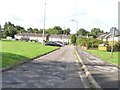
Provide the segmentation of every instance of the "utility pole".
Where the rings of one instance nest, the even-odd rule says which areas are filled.
[[[44,42],[45,40],[44,41],[45,31],[45,26],[46,14],[46,4],[45,2],[44,14],[44,18],[43,31],[43,44],[44,46]]]
[[[63,47],[65,44],[65,27],[64,25],[63,37]]]

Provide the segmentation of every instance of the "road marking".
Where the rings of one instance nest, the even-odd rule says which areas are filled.
[[[81,72],[78,72],[80,78],[85,88],[89,88],[88,85],[85,84],[85,80],[83,80],[83,78],[81,74],[82,70]],[[78,59],[75,60],[77,66],[78,65],[79,65]],[[77,58],[75,54],[74,56]]]
[[[78,72],[82,82],[85,88],[89,88],[88,87],[84,82],[86,81],[84,81],[82,76],[81,73],[82,72]]]

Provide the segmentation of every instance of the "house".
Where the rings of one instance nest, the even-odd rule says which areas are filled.
[[[38,33],[19,33],[15,35],[15,39],[18,40],[22,40],[20,39],[26,38],[30,41],[44,42],[43,41],[43,39],[42,34]],[[48,35],[44,35],[44,40],[47,41],[58,41],[65,42],[69,43],[70,39],[68,38],[71,36],[67,35],[55,35],[51,34],[53,35],[46,34]]]
[[[105,41],[105,38],[104,37],[108,34],[102,34],[98,36],[97,39]]]
[[[111,46],[113,42],[114,39],[114,43],[115,44],[117,44],[115,43],[120,42],[120,35],[114,35],[114,37],[113,39],[113,35],[110,33],[106,34],[104,34],[99,36],[97,39],[102,40],[105,42],[109,42],[107,43]]]

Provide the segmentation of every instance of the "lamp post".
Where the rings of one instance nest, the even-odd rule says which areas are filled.
[[[46,14],[46,2],[45,4],[44,14],[44,18],[43,31],[43,36],[42,34],[43,40],[43,46],[44,44],[44,38],[45,30],[45,26]]]
[[[70,20],[76,22],[76,44],[75,42],[76,46],[76,50],[77,48],[77,34],[78,28],[78,24],[77,20]]]

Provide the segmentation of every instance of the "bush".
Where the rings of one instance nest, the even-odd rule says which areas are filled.
[[[76,42],[76,38],[75,34],[72,34],[70,37],[71,44],[75,44]]]
[[[115,44],[114,47],[114,51],[120,51],[120,42],[119,42]]]
[[[77,43],[81,46],[85,46],[89,48],[98,48],[98,45],[104,42],[102,41],[97,39],[91,38],[80,37],[77,41]]]

